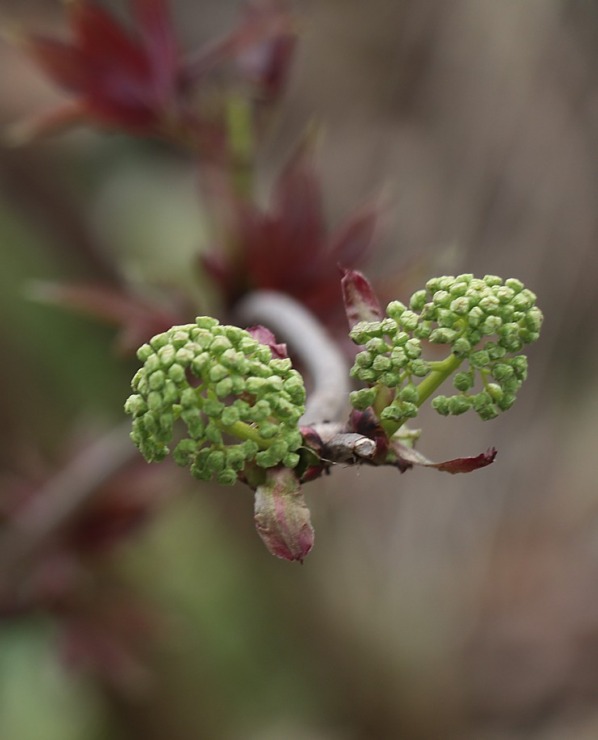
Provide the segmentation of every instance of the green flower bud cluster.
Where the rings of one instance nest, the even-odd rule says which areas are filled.
[[[237,327],[221,325],[211,317],[197,317],[195,324],[176,326],[154,337],[139,349],[137,355],[143,365],[133,378],[132,387],[135,392],[126,402],[125,411],[133,417],[132,439],[148,462],[160,461],[168,455],[176,421],[182,421],[188,435],[178,441],[173,453],[176,464],[189,467],[192,475],[202,480],[214,479],[220,483],[232,485],[248,462],[269,469],[280,464],[288,468],[294,468],[299,462],[298,448],[303,444],[297,424],[304,411],[305,391],[302,376],[291,367],[291,360],[273,358],[269,347],[260,343],[246,331]]]
[[[381,420],[401,422],[416,415],[418,408],[447,377],[456,372],[453,382],[458,394],[451,396],[437,396],[431,404],[440,414],[460,414],[472,408],[484,419],[491,419],[513,404],[517,392],[527,374],[527,358],[519,353],[523,346],[538,339],[543,316],[536,306],[536,296],[518,280],[489,276],[479,279],[470,274],[430,279],[423,290],[415,291],[407,306],[396,300],[388,304],[386,317],[379,321],[359,322],[350,333],[352,340],[365,348],[357,355],[351,374],[370,387],[353,393],[351,399],[355,408],[363,409],[379,400],[381,385],[393,390],[389,401],[379,413]],[[422,357],[422,341],[447,346],[451,352],[444,360],[426,362]],[[476,384],[482,389],[473,393]]]

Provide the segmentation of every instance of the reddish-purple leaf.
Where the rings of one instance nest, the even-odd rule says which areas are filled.
[[[360,321],[373,321],[380,320],[384,313],[372,286],[364,275],[356,270],[344,269],[341,284],[345,308],[350,330]]]
[[[105,77],[112,74],[131,77],[139,82],[148,79],[150,71],[147,57],[140,47],[111,15],[100,6],[90,2],[79,1],[70,4],[70,22],[79,47],[86,58],[87,62],[95,68],[98,77]]]
[[[319,179],[314,166],[314,136],[309,132],[299,144],[281,173],[275,185],[273,200],[274,204],[272,216],[281,226],[285,239],[289,242],[284,249],[292,257],[293,262],[288,269],[304,273],[315,268],[325,237],[324,221],[322,211],[322,198]]]
[[[268,2],[248,3],[245,9],[245,24],[247,28],[272,28],[273,32],[267,36],[244,48],[239,49],[237,62],[242,74],[257,88],[261,96],[269,102],[276,100],[284,90],[288,79],[290,67],[296,46],[297,35],[286,3],[278,0],[269,0]]]
[[[278,359],[283,359],[288,358],[287,345],[284,343],[277,343],[275,335],[267,328],[261,325],[257,325],[248,328],[247,331],[252,337],[262,344],[266,345],[270,348],[273,358]]]
[[[270,553],[285,560],[302,562],[313,547],[314,539],[314,532],[310,519],[310,513],[307,507],[298,481],[293,471],[285,468],[268,469],[266,482],[257,488],[255,494],[255,523],[257,531]]]
[[[391,449],[396,457],[399,467],[406,469],[415,465],[434,468],[442,472],[447,472],[452,474],[473,472],[473,471],[487,466],[494,462],[497,452],[496,448],[491,448],[485,452],[476,456],[457,458],[446,461],[436,463],[431,461],[422,454],[414,449],[396,441],[391,441]]]
[[[88,76],[80,50],[70,45],[43,36],[33,35],[25,38],[23,43],[26,51],[31,57],[55,83],[68,92],[78,94],[85,90],[88,83]]]
[[[155,304],[145,299],[120,290],[97,285],[75,284],[71,285],[45,282],[37,282],[30,286],[30,295],[36,300],[66,307],[119,327],[118,346],[121,351],[132,351],[152,336],[181,322],[182,316],[176,311]]]
[[[177,71],[177,46],[172,21],[170,16],[168,0],[132,0],[133,11],[138,23],[138,28],[146,49],[146,54],[152,65],[155,89],[160,99],[164,101],[168,100],[174,91],[173,87]]]

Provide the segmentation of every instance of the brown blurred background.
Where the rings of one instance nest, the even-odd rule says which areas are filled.
[[[598,5],[590,0],[306,0],[296,5],[301,22],[301,46],[275,134],[262,153],[264,190],[309,120],[321,121],[325,134],[319,153],[330,222],[337,223],[354,205],[387,187],[392,205],[372,278],[398,274],[397,291],[410,291],[431,274],[465,272],[519,277],[537,294],[546,318],[542,340],[530,351],[530,377],[512,411],[488,425],[470,416],[449,419],[423,414],[421,451],[441,459],[498,447],[496,464],[471,475],[450,477],[427,471],[340,470],[306,489],[317,532],[316,547],[301,569],[270,558],[252,530],[251,501],[245,489],[210,490],[177,478],[172,483],[190,489],[112,557],[112,565],[159,610],[165,623],[134,693],[109,690],[89,672],[68,672],[56,658],[53,625],[42,616],[7,621],[0,634],[0,736],[13,740],[115,738],[274,740],[463,739],[480,740],[589,740],[598,737],[598,497],[597,485],[598,323]],[[36,472],[59,457],[60,446],[119,420],[132,365],[111,355],[112,333],[87,320],[25,300],[29,280],[96,277],[114,261],[131,280],[184,281],[193,252],[207,240],[192,163],[156,144],[78,131],[23,150],[0,149],[0,417],[0,462],[11,476],[25,465]],[[57,100],[57,94],[12,47],[0,46],[0,118],[6,125]],[[182,43],[190,49],[225,31],[235,18],[237,2],[173,1]],[[59,3],[1,0],[2,22],[61,32],[62,20]]]

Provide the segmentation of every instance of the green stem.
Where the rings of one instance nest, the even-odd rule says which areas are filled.
[[[255,147],[252,112],[251,106],[246,98],[240,94],[232,94],[228,100],[227,109],[227,125],[232,164],[232,171],[234,187],[236,194],[243,199],[249,199],[253,191],[253,170]]]
[[[418,395],[417,405],[420,407],[448,377],[454,373],[462,363],[465,358],[459,357],[454,354],[450,354],[449,356],[440,362],[434,363],[432,371],[421,382],[417,387]]]
[[[451,354],[443,360],[431,363],[431,372],[417,385],[418,397],[416,404],[419,407],[434,393],[443,382],[455,372],[465,359],[454,354]],[[381,423],[389,439],[407,420],[407,418],[396,420],[386,420]]]
[[[274,443],[275,439],[265,439],[261,437],[258,431],[245,422],[238,421],[231,425],[227,426],[216,420],[214,421],[220,430],[243,441],[250,440],[256,443],[261,450],[264,450],[268,448]]]

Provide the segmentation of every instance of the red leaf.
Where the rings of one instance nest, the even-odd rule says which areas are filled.
[[[257,325],[247,329],[247,331],[254,339],[270,348],[273,358],[278,359],[283,359],[288,358],[287,344],[283,343],[277,343],[275,335],[267,328],[261,325]]]
[[[169,4],[167,0],[132,0],[132,6],[145,46],[147,56],[152,64],[154,80],[156,91],[162,100],[167,100],[173,92],[173,86],[176,76],[177,66],[177,46],[172,21],[169,10]]]
[[[345,308],[350,330],[360,321],[373,321],[381,319],[384,314],[373,288],[365,276],[357,270],[343,270],[343,276],[341,280],[341,284]]]
[[[70,19],[74,34],[79,43],[79,47],[89,63],[93,65],[99,77],[111,72],[122,76],[123,72],[140,81],[149,79],[149,67],[147,58],[139,46],[111,15],[101,7],[90,2],[79,0],[70,4]]]
[[[24,48],[32,58],[55,83],[67,91],[78,94],[85,90],[88,82],[88,76],[80,50],[70,45],[42,36],[32,35],[24,39]]]
[[[133,350],[152,336],[181,322],[181,316],[176,312],[156,305],[138,296],[131,295],[123,291],[98,285],[70,285],[54,283],[38,282],[30,285],[30,295],[35,299],[43,302],[61,305],[92,316],[96,318],[119,327],[118,348],[123,351]]]
[[[238,65],[243,75],[257,87],[263,98],[270,102],[278,98],[283,92],[287,82],[297,40],[297,35],[293,27],[293,22],[286,3],[270,0],[269,2],[249,3],[245,10],[245,25],[248,29],[271,28],[272,32],[267,36],[244,48],[238,49]]]
[[[284,468],[268,469],[266,483],[257,488],[255,494],[255,523],[257,531],[270,553],[285,560],[302,562],[313,547],[314,539],[314,531],[310,521],[310,513],[307,507],[298,481],[293,471]]]
[[[396,441],[391,441],[391,450],[396,456],[399,465],[406,469],[415,465],[434,468],[442,472],[447,472],[452,474],[473,472],[473,471],[487,466],[494,462],[497,452],[496,448],[491,448],[485,452],[475,456],[469,457],[457,458],[446,461],[435,463],[431,461],[423,455],[414,449]]]
[[[317,261],[325,236],[325,230],[322,209],[322,197],[319,180],[314,167],[314,137],[309,131],[291,157],[277,180],[274,191],[274,205],[272,216],[281,227],[287,243],[285,250],[291,262],[288,268],[300,273],[313,271],[317,265]]]

